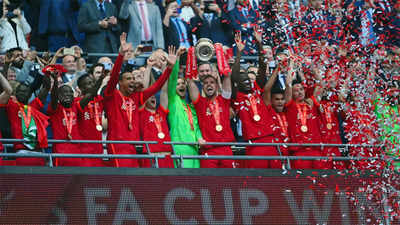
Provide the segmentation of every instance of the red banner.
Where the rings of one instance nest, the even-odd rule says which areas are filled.
[[[0,176],[0,224],[161,224],[182,224],[186,225],[195,224],[239,224],[243,225],[250,224],[362,224],[366,221],[375,221],[383,219],[382,207],[377,206],[370,210],[367,206],[374,203],[369,202],[363,192],[354,191],[357,207],[350,201],[345,193],[357,189],[366,179],[331,176],[314,178],[307,177],[209,176],[133,176],[99,175],[4,175]]]

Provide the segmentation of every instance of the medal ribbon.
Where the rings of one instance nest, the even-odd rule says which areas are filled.
[[[281,117],[280,113],[277,113],[277,116],[280,126],[286,137],[288,137],[288,123],[285,115],[283,113]]]
[[[307,126],[307,106],[304,104],[302,104],[303,107],[301,108],[300,104],[296,104],[298,111],[300,114],[301,125],[303,126]]]
[[[93,101],[89,103],[89,110],[91,115],[93,115],[95,122],[96,127],[100,125],[100,121],[101,115],[99,115],[100,113],[99,114],[99,109],[98,102],[93,102]],[[93,109],[94,107],[94,111]]]
[[[152,113],[152,114],[154,117],[154,121],[156,128],[158,132],[158,133],[162,133],[162,129],[161,122],[160,114],[158,113]]]
[[[330,109],[331,103],[327,103],[327,105],[326,106],[322,105],[320,106],[322,106],[324,110],[325,116],[327,123],[327,124],[331,124],[332,126],[332,113]]]
[[[182,103],[183,105],[183,107],[188,117],[188,119],[190,124],[191,130],[194,130],[193,119],[192,113],[190,108],[188,104],[186,104],[186,107],[184,103]]]
[[[73,115],[70,109],[68,109],[69,113],[69,117],[67,114],[65,108],[63,108],[63,113],[66,125],[67,132],[70,137],[71,135],[73,124]]]
[[[258,113],[257,106],[257,102],[256,97],[253,96],[255,95],[250,95],[249,97],[250,105],[254,116],[255,115],[259,115]]]
[[[127,102],[126,99],[128,97],[126,97],[121,94],[121,92],[118,92],[120,95],[122,99],[123,105],[125,105],[126,109],[125,110],[128,118],[129,126],[133,126],[131,125],[132,121],[132,112],[133,114],[132,102],[130,98],[129,97]]]
[[[214,119],[216,123],[216,125],[221,125],[220,122],[220,116],[219,105],[217,100],[216,98],[214,102],[210,102],[209,105],[210,108],[212,112]]]
[[[20,106],[20,111],[22,116],[24,120],[24,123],[27,130],[29,127],[29,125],[31,121],[31,108],[27,105],[22,105],[24,106]],[[25,109],[27,110],[27,114],[25,114]]]

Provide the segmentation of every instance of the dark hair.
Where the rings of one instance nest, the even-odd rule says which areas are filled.
[[[13,53],[15,51],[21,51],[22,52],[23,51],[22,48],[18,47],[14,47],[16,48],[12,48],[6,51],[8,52],[5,53],[9,54]]]
[[[88,78],[92,78],[90,76],[90,74],[86,73],[82,75],[77,79],[77,84],[80,89],[82,87],[82,83],[84,79]]]
[[[165,8],[167,9],[170,4],[177,1],[178,0],[165,0]]]
[[[137,69],[137,67],[132,64],[126,63],[123,67],[119,75],[119,80],[121,81],[123,78],[123,74],[126,73],[130,73]]]
[[[94,70],[96,67],[100,67],[99,66],[103,68],[103,71],[105,67],[104,64],[100,63],[95,63],[97,64],[93,64],[89,69],[88,72],[89,74],[93,74],[94,72]]]
[[[212,67],[212,63],[208,61],[201,61],[198,63],[198,67],[203,66],[201,65],[206,65],[206,64],[210,66],[211,67]]]

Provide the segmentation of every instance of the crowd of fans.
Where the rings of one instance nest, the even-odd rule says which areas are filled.
[[[136,0],[4,0],[0,26],[1,73],[0,78],[0,112],[1,136],[10,138],[25,139],[23,143],[14,143],[14,149],[7,152],[34,154],[44,152],[82,154],[137,154],[136,147],[130,144],[73,144],[69,142],[53,144],[50,150],[46,139],[85,140],[159,141],[144,147],[142,152],[167,156],[159,161],[159,166],[167,168],[177,166],[169,155],[233,155],[231,146],[211,145],[212,142],[291,143],[367,144],[344,149],[336,147],[280,146],[247,146],[244,154],[252,156],[337,156],[388,157],[399,158],[400,124],[399,26],[400,4],[393,0],[298,1],[278,0],[218,0],[214,1],[200,0]],[[365,169],[400,168],[400,163],[389,163],[385,160],[337,161],[331,160],[294,160],[290,167],[300,169]],[[282,168],[282,160],[249,160],[245,161],[184,159],[184,168]],[[152,160],[85,158],[56,158],[56,166],[85,166],[152,167]],[[217,63],[196,59],[193,46],[202,38],[207,38],[216,43]],[[46,159],[16,157],[16,165],[46,165]],[[164,141],[192,142],[198,145],[164,145]],[[116,59],[104,56],[105,53],[119,53]],[[256,60],[247,60],[245,56],[253,56]],[[144,53],[150,57],[138,57]]]

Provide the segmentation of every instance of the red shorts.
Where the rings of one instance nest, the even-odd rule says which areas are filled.
[[[54,153],[65,154],[77,154],[81,153],[80,151],[79,144],[61,143],[63,144],[54,144],[53,147],[53,151]],[[80,158],[55,158],[55,166],[70,166],[75,167],[84,166],[84,161]]]
[[[109,145],[108,146],[108,153],[111,154],[119,154],[124,155],[124,154],[128,155],[130,154],[134,155],[137,154],[135,146],[130,144],[111,144]],[[138,159],[128,159],[114,158],[116,159],[112,159],[114,168],[115,167],[139,167]]]
[[[291,160],[291,168],[294,169],[327,169],[329,164],[325,161],[317,160]],[[322,156],[320,148],[305,147],[293,152],[292,155],[295,156]]]
[[[246,155],[251,156],[278,156],[280,155],[276,146],[249,146],[247,147],[246,148]],[[277,168],[281,169],[282,167],[282,161],[280,160],[247,160],[246,165],[247,168]],[[274,141],[274,136],[270,136],[262,137],[251,141],[254,143],[273,143]]]
[[[226,159],[228,160],[206,159],[208,160],[201,160],[200,163],[200,167],[203,168],[234,168],[234,160]],[[215,148],[210,148],[202,151],[201,155],[206,155],[215,156],[222,155],[229,156],[233,155],[232,150],[230,146],[215,146]]]
[[[347,168],[346,163],[346,161],[327,160],[326,163],[326,167],[329,169],[337,169],[342,170]],[[324,147],[324,149],[322,151],[322,156],[333,156],[337,157],[342,156],[340,152],[338,147]]]

